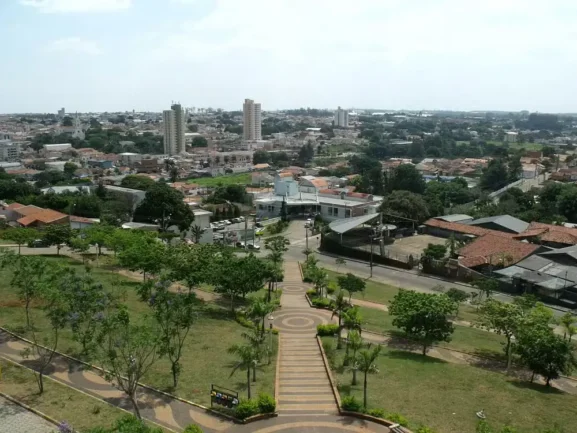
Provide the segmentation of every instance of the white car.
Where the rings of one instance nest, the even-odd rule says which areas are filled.
[[[225,220],[222,222],[226,225],[230,225],[232,224],[231,221],[227,220]]]

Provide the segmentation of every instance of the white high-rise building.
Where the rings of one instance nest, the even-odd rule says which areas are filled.
[[[250,99],[245,99],[243,106],[243,118],[244,122],[243,127],[243,137],[245,141],[249,141],[262,140],[261,123],[261,103],[256,103]]]
[[[334,122],[334,126],[336,127],[340,127],[347,128],[349,125],[349,115],[348,110],[343,109],[339,106],[336,112],[335,113]]]
[[[169,155],[181,153],[185,151],[185,131],[186,123],[184,110],[180,104],[173,104],[170,110],[164,110],[163,113],[164,135],[164,152]]]
[[[20,154],[20,144],[11,142],[9,139],[0,139],[0,161],[18,161]]]

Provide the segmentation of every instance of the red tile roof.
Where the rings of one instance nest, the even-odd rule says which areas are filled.
[[[15,202],[11,204],[5,207],[7,208],[4,209],[11,210],[24,207],[24,206],[26,206],[19,203]]]
[[[541,241],[558,243],[568,245],[577,245],[577,229],[566,227],[536,222],[532,222],[525,231],[513,236],[517,239],[524,239],[534,237],[539,237]]]
[[[17,213],[23,216],[27,216],[41,211],[45,209],[33,205],[29,205],[27,206],[19,207],[15,209]]]
[[[423,223],[427,226],[439,228],[459,233],[467,234],[477,236],[481,236],[489,234],[493,235],[507,238],[511,238],[512,234],[502,232],[483,228],[482,227],[472,226],[465,224],[453,222],[449,222],[434,218],[432,218]]]
[[[91,224],[96,224],[97,222],[92,219],[83,217],[74,216],[70,216],[70,221],[75,222]]]
[[[67,215],[50,209],[42,209],[38,212],[36,212],[24,217],[17,220],[18,223],[24,226],[27,226],[37,221],[39,221],[45,224],[60,220],[67,217]]]
[[[491,264],[495,265],[504,262],[503,265],[508,266],[516,263],[535,252],[540,246],[493,234],[485,234],[460,249],[457,253],[460,255],[459,262],[462,266],[469,267],[473,267],[485,264]]]

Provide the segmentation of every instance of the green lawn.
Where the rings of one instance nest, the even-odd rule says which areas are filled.
[[[235,357],[227,353],[229,346],[245,341],[240,335],[248,330],[238,324],[228,313],[229,304],[223,301],[222,305],[212,304],[204,304],[199,310],[198,320],[193,327],[185,344],[182,360],[183,368],[179,385],[174,393],[179,396],[206,405],[210,403],[209,395],[210,385],[215,384],[237,390],[244,396],[245,384],[245,373],[240,371],[230,376]],[[122,296],[133,318],[138,321],[149,312],[148,306],[138,300],[135,291],[138,282],[100,268],[92,268],[91,274],[101,282],[106,289],[114,291]],[[24,309],[9,284],[10,279],[9,270],[0,270],[0,325],[21,334],[26,335],[24,327],[25,321]],[[142,382],[166,390],[171,383],[169,362],[165,358],[155,364]],[[274,395],[275,360],[272,364],[263,366],[260,373],[257,369],[257,382],[253,389],[254,395],[264,392]],[[79,354],[80,346],[72,340],[71,332],[67,330],[62,333],[59,351],[75,355]],[[84,272],[84,266],[79,262],[69,258],[48,257],[48,260],[62,262],[80,272]],[[46,329],[46,322],[41,311],[35,308],[32,313],[37,319],[37,328]],[[275,336],[273,344],[275,351],[277,346]]]
[[[475,412],[483,409],[489,421],[498,432],[505,425],[509,424],[517,428],[519,433],[536,433],[552,427],[555,421],[568,432],[577,431],[577,420],[575,416],[577,396],[566,394],[555,389],[548,389],[542,385],[533,385],[505,375],[466,365],[450,364],[433,358],[411,353],[385,348],[377,362],[379,373],[370,375],[368,389],[368,408],[382,408],[387,413],[396,412],[405,416],[414,430],[421,425],[426,425],[438,432],[447,433],[474,433],[477,420]],[[337,368],[335,375],[342,396],[352,394],[362,401],[362,374],[359,375],[359,385],[351,387],[351,373]],[[336,366],[341,366],[344,349],[333,354]],[[334,339],[326,336],[325,341],[331,341],[334,348]]]
[[[48,379],[44,380],[44,391],[43,395],[38,395],[38,389],[33,372],[23,367],[18,366],[0,359],[0,365],[2,372],[1,390],[8,395],[32,407],[58,421],[66,421],[79,431],[98,426],[111,427],[116,419],[126,415],[126,413],[106,403],[79,392],[71,388]]]
[[[504,350],[502,350],[505,339],[500,335],[475,328],[457,325],[451,341],[447,343],[443,342],[438,344],[439,346],[475,354],[495,356],[501,357]],[[384,311],[364,307],[360,307],[363,324],[363,329],[379,333],[399,332],[398,328],[394,327],[392,323],[393,317]]]
[[[247,185],[251,184],[252,176],[250,172],[245,173],[226,175],[214,177],[208,177],[189,179],[186,181],[189,183],[207,187],[215,187],[221,185],[225,185],[223,186],[237,184]]]
[[[365,279],[366,285],[365,291],[361,293],[353,293],[353,299],[358,299],[385,304],[389,304],[390,302],[398,292],[399,288],[394,286]],[[334,283],[338,289],[337,280],[338,277],[344,275],[344,273],[338,273],[333,271],[327,270],[327,273],[329,277],[329,281]]]

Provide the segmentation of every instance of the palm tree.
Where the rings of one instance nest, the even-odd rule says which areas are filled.
[[[269,348],[264,344],[265,340],[264,334],[261,334],[258,328],[252,328],[252,332],[245,332],[240,335],[247,340],[250,347],[254,350],[255,361],[252,366],[253,374],[253,382],[256,382],[256,366],[260,363],[263,356],[268,355],[270,362],[270,357]]]
[[[455,238],[454,234],[450,234],[452,235],[446,240],[445,245],[449,251],[449,257],[452,258],[456,258],[457,256],[457,252],[460,248],[464,246],[464,242]]]
[[[343,330],[342,321],[342,316],[350,307],[350,305],[346,299],[344,292],[341,289],[337,294],[333,304],[332,314],[331,319],[336,315],[338,318],[338,326],[339,324],[338,336],[337,349],[342,349],[342,328]]]
[[[348,335],[349,357],[348,368],[352,371],[353,375],[352,382],[352,386],[357,385],[357,372],[359,367],[358,358],[358,353],[360,349],[362,349],[364,343],[358,331],[351,331]]]
[[[359,308],[355,306],[349,309],[342,315],[343,322],[343,328],[347,329],[347,336],[350,331],[358,331],[359,335],[360,335],[362,331],[361,327],[362,323],[362,319]],[[349,360],[349,345],[347,342],[345,357],[344,365],[347,365]]]
[[[367,407],[367,378],[368,374],[375,374],[379,372],[379,371],[375,363],[381,351],[381,345],[377,345],[371,350],[370,348],[362,350],[358,353],[356,362],[358,366],[358,370],[364,373],[364,384],[363,405],[366,410]]]
[[[564,330],[564,338],[571,340],[573,335],[577,334],[577,327],[574,325],[577,323],[577,319],[571,312],[567,312],[560,318],[559,322],[562,326]]]
[[[238,360],[234,366],[232,371],[230,375],[232,377],[237,370],[247,370],[247,395],[249,400],[251,397],[251,392],[250,377],[251,369],[258,362],[258,358],[254,350],[251,346],[247,345],[233,345],[228,349],[228,353],[237,355]]]
[[[200,226],[196,225],[195,225],[191,227],[190,231],[192,236],[193,236],[195,243],[197,243],[198,244],[204,232],[204,231]]]
[[[317,268],[312,274],[313,283],[317,292],[317,295],[322,298],[324,294],[325,289],[328,283],[328,275],[324,268]]]
[[[247,314],[248,318],[254,322],[256,329],[260,329],[261,336],[264,338],[265,330],[265,320],[269,314],[273,313],[275,309],[275,305],[271,302],[267,302],[266,298],[253,298],[249,307],[247,310]]]

